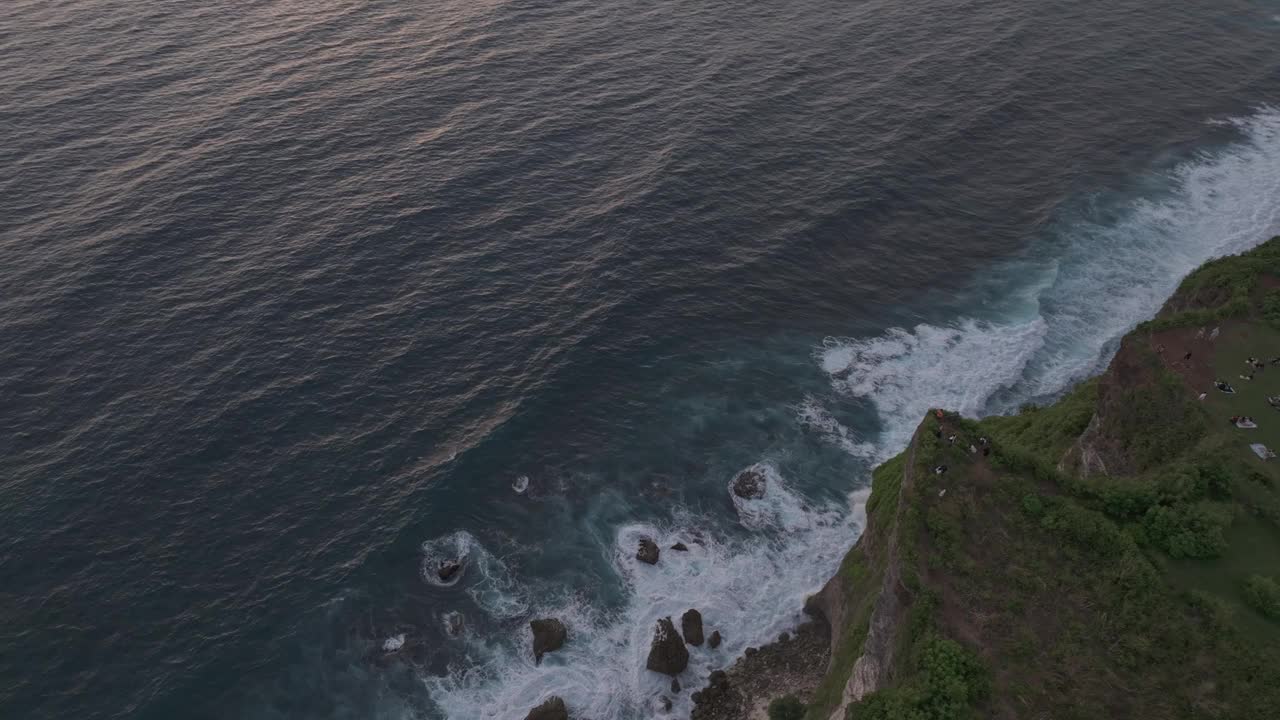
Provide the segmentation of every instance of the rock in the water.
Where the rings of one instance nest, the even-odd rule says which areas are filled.
[[[639,542],[639,548],[636,556],[639,561],[652,565],[658,563],[660,551],[656,543],[650,538],[646,537],[642,537]]]
[[[683,640],[677,631],[671,619],[669,617],[658,620],[646,665],[648,670],[674,676],[683,671],[688,666],[689,654]]]
[[[708,639],[708,645],[711,649],[715,649],[719,647],[722,641],[722,636],[718,630],[712,632]]]
[[[455,638],[461,636],[465,629],[465,619],[461,612],[451,611],[444,616],[444,622],[446,631],[448,635]]]
[[[389,653],[398,651],[404,646],[406,639],[404,632],[396,635],[389,637],[383,642],[382,647],[383,651]]]
[[[681,618],[681,628],[686,642],[690,645],[696,646],[700,646],[704,643],[703,622],[702,617],[699,611],[695,609],[690,609],[683,614]]]
[[[684,543],[680,542],[677,542],[671,546],[671,549],[675,551],[679,551],[683,552],[688,551],[688,547]]]
[[[673,706],[671,699],[665,696],[661,696],[658,701],[658,705],[661,713],[665,714],[670,712]]]
[[[442,582],[447,582],[454,578],[462,569],[462,564],[456,560],[442,560],[436,574]]]
[[[757,648],[753,647],[749,647],[744,650],[744,655],[748,657],[752,657],[759,652]]]
[[[732,483],[732,492],[740,498],[749,499],[759,499],[764,497],[766,490],[766,478],[760,471],[750,469],[740,472]]]
[[[677,694],[681,692],[681,686],[679,682],[678,678],[673,677],[670,688],[673,694]]]
[[[545,702],[531,710],[524,720],[568,720],[568,714],[564,701],[557,696],[553,696]]]
[[[534,619],[530,624],[533,635],[533,650],[535,657],[535,662],[540,664],[542,658],[545,653],[557,650],[563,646],[567,635],[566,627],[562,622],[556,619]]]

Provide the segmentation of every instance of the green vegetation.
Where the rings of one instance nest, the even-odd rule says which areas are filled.
[[[1140,332],[1154,332],[1173,328],[1206,325],[1249,315],[1256,306],[1264,305],[1263,318],[1270,321],[1271,317],[1265,310],[1266,299],[1259,298],[1260,277],[1274,275],[1280,260],[1280,244],[1273,239],[1246,254],[1222,258],[1207,263],[1185,278],[1164,312],[1157,317],[1139,327]]]
[[[895,591],[906,607],[897,621],[892,682],[849,707],[846,718],[860,720],[952,720],[981,717],[1114,718],[1248,718],[1273,716],[1280,696],[1280,460],[1264,460],[1249,449],[1252,442],[1280,451],[1280,415],[1265,398],[1280,395],[1280,366],[1255,370],[1245,359],[1280,354],[1280,237],[1244,256],[1213,261],[1189,276],[1158,317],[1127,336],[1108,372],[1075,388],[1052,406],[1024,408],[1018,415],[971,421],[951,415],[926,417],[910,450],[875,470],[867,530],[840,570],[848,603],[835,656],[806,717],[825,720],[837,704],[867,634],[867,623],[886,573],[885,547],[896,540],[900,582]],[[1225,419],[1243,414],[1256,418],[1257,429],[1242,429]],[[1206,378],[1225,378],[1238,392],[1219,393]],[[1086,452],[1105,461],[1087,466],[1079,462]]]
[[[873,490],[866,507],[868,519],[867,539],[847,553],[838,572],[844,594],[845,623],[832,631],[838,634],[829,671],[818,687],[809,706],[808,717],[826,719],[840,702],[845,685],[855,662],[862,651],[874,602],[885,563],[883,542],[875,543],[869,542],[884,530],[893,527],[906,458],[904,453],[878,466],[873,473]],[[881,535],[887,539],[887,532]]]
[[[872,693],[859,702],[848,706],[846,720],[964,720],[975,716],[974,705],[989,692],[989,681],[986,671],[973,653],[952,640],[935,635],[930,635],[923,639],[917,664],[909,681],[893,688]]]
[[[1273,578],[1254,575],[1246,579],[1244,591],[1246,599],[1249,605],[1264,615],[1270,618],[1280,620],[1280,585]]]
[[[1023,449],[1052,459],[1052,466],[1066,452],[1068,448],[1085,430],[1094,414],[1098,395],[1098,381],[1094,379],[1080,384],[1054,405],[1042,408],[1031,406],[1025,408],[1018,415],[988,418],[983,424],[992,437]]]
[[[767,711],[769,720],[803,720],[805,713],[805,706],[795,695],[787,695],[770,702]]]

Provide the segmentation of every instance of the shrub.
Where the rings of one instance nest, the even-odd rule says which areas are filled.
[[[1247,603],[1264,615],[1270,618],[1280,620],[1280,584],[1273,578],[1256,575],[1252,575],[1246,580],[1244,590]]]
[[[1153,506],[1144,515],[1142,521],[1142,531],[1148,542],[1162,549],[1174,558],[1199,558],[1216,557],[1222,554],[1227,547],[1224,531],[1230,525],[1231,516],[1229,511],[1208,503],[1189,504],[1182,503],[1170,506]]]
[[[973,716],[973,705],[985,698],[989,690],[989,677],[975,655],[956,642],[936,635],[931,634],[923,639],[917,666],[920,673],[906,685],[869,694],[860,702],[850,706],[846,713],[847,720],[964,720]]]
[[[1064,537],[1078,545],[1098,555],[1106,557],[1114,556],[1124,551],[1132,541],[1120,529],[1116,524],[1101,513],[1090,510],[1071,503],[1060,503],[1040,521],[1042,526]]]
[[[1022,507],[1025,512],[1032,517],[1037,518],[1041,517],[1045,511],[1045,504],[1038,494],[1032,493],[1028,493],[1022,497]]]
[[[1265,321],[1274,328],[1280,329],[1280,290],[1274,289],[1268,292],[1264,298],[1262,310]]]
[[[769,720],[802,720],[805,714],[805,705],[793,695],[785,695],[770,702],[767,712]]]

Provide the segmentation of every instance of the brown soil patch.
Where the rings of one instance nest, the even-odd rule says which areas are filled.
[[[1216,343],[1233,330],[1238,323],[1234,321],[1226,321],[1217,326],[1219,333],[1218,338],[1212,339],[1214,327],[1196,327],[1174,328],[1150,335],[1150,346],[1166,367],[1179,376],[1196,397],[1201,393],[1214,392],[1214,381],[1218,379],[1214,376],[1213,361]],[[1192,354],[1190,360],[1185,357],[1188,352]],[[1228,382],[1232,382],[1231,378],[1223,378]]]

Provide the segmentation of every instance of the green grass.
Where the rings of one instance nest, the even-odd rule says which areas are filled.
[[[1161,315],[1128,338],[1114,375],[1082,384],[1053,405],[977,422],[947,416],[962,436],[954,446],[933,436],[938,420],[926,417],[914,443],[913,486],[900,494],[905,454],[877,468],[868,507],[871,558],[855,549],[840,570],[854,608],[808,718],[825,720],[837,703],[865,639],[866,623],[884,570],[882,553],[890,532],[897,535],[909,618],[899,630],[894,683],[851,707],[849,718],[884,720],[955,720],[969,717],[1152,718],[1248,718],[1276,716],[1280,692],[1280,461],[1262,462],[1247,446],[1259,441],[1280,452],[1280,413],[1266,405],[1266,395],[1280,395],[1280,365],[1244,380],[1246,356],[1267,360],[1280,353],[1280,237],[1244,256],[1211,262],[1188,277]],[[1150,331],[1198,324],[1223,327],[1212,358],[1214,371],[1237,388],[1237,395],[1189,387],[1151,349]],[[1097,433],[1132,475],[1081,478],[1058,471],[1056,466],[1097,415]],[[982,434],[994,440],[994,452],[986,461],[966,450]],[[1253,415],[1260,428],[1251,431],[1235,428],[1227,417]],[[950,469],[944,476],[931,472],[940,462]]]
[[[991,437],[1035,454],[1051,465],[1056,465],[1067,450],[1084,431],[1090,422],[1096,407],[1098,387],[1097,379],[1079,384],[1056,403],[1046,407],[1027,407],[1017,415],[986,418],[981,425],[982,430]]]

